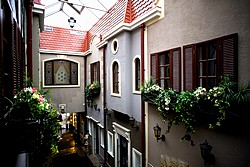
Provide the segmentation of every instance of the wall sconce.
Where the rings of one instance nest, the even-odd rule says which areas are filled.
[[[111,116],[111,111],[109,111],[105,106],[104,110],[105,114]]]
[[[155,138],[156,136],[157,143],[159,139],[160,140],[165,141],[165,136],[163,133],[161,136],[161,126],[160,128],[158,124],[154,127],[153,127]]]
[[[200,144],[201,155],[204,161],[205,167],[207,163],[214,164],[215,160],[215,158],[213,154],[211,154],[212,146],[208,144],[207,140],[205,140],[205,142]]]
[[[139,127],[136,120],[132,117],[130,117],[129,120],[129,124],[130,124],[132,128],[134,128],[138,129]]]
[[[73,28],[76,22],[77,21],[73,18],[75,17],[70,17],[68,20],[70,27]]]

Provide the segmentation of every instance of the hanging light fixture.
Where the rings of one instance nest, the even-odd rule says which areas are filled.
[[[70,17],[68,20],[70,27],[73,28],[76,22],[77,21],[73,18],[75,17]]]
[[[159,139],[160,140],[165,141],[165,136],[163,133],[161,136],[161,126],[160,128],[158,124],[154,127],[153,127],[155,138],[156,136],[157,143]]]

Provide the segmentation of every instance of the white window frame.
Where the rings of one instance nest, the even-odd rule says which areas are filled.
[[[136,78],[135,80],[136,72],[136,67],[135,60],[138,59],[139,59],[140,63],[141,61],[140,56],[138,55],[133,58],[132,67],[132,82],[133,86],[132,84],[133,92],[133,93],[140,94],[141,94],[141,91],[136,90],[135,88]],[[140,76],[141,78],[141,73]],[[141,69],[141,66],[140,67]]]
[[[117,38],[113,39],[113,40],[111,44],[111,51],[113,55],[114,53],[114,55],[118,52],[119,48],[119,43]],[[114,46],[115,41],[117,43],[117,47],[115,51]]]
[[[57,57],[53,58],[46,59],[42,61],[42,81],[43,85],[41,85],[45,88],[61,87],[80,87],[80,75],[81,77],[80,70],[80,62],[79,62],[75,60],[71,59],[64,55],[57,55]],[[53,61],[51,60],[63,60],[70,61],[76,63],[77,63],[78,67],[77,72],[78,70],[78,84],[76,85],[45,85],[45,63],[49,61]]]
[[[92,120],[89,119],[88,121],[89,131],[89,135],[93,136],[92,135]]]
[[[137,167],[141,167],[142,165],[142,155],[139,151],[134,148],[132,148],[132,167]],[[140,157],[140,161],[139,159],[140,163],[139,166],[138,165],[138,163],[137,165],[135,159],[136,155]]]
[[[114,157],[113,152],[114,148],[113,150],[113,132],[112,134],[109,130],[108,132],[108,136],[107,134],[108,140],[107,138],[108,144],[107,152],[113,157]]]
[[[122,74],[120,63],[118,59],[114,59],[111,63],[110,70],[110,85],[111,95],[114,96],[121,97],[121,72]],[[113,66],[114,62],[117,62],[119,71],[118,77],[119,85],[119,93],[113,93]]]
[[[100,145],[103,149],[104,147],[104,128],[99,122],[98,127],[99,125],[100,139]]]
[[[128,144],[128,166],[130,167],[131,165],[131,139],[130,135],[131,131],[130,130],[115,122],[111,123],[113,124],[113,128],[115,133],[115,167],[118,167],[117,160],[118,162],[118,143],[117,143],[119,140],[119,135],[124,137],[127,140]]]

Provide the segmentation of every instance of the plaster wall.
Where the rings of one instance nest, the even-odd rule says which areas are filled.
[[[139,29],[132,32],[126,32],[121,33],[115,37],[119,43],[119,48],[117,53],[113,54],[111,51],[111,44],[113,40],[112,38],[107,45],[106,54],[106,59],[107,81],[107,88],[106,92],[107,96],[107,105],[108,109],[112,109],[128,115],[134,117],[138,121],[140,121],[140,95],[133,93],[132,88],[133,81],[132,68],[133,61],[134,57],[140,55],[140,33]],[[113,96],[111,93],[111,68],[113,60],[117,60],[119,63],[119,71],[121,79],[120,82],[121,92],[121,96]]]
[[[238,63],[239,81],[243,83],[248,83],[250,79],[250,61],[249,57],[250,49],[249,45],[250,37],[250,1],[244,0],[237,1],[231,0],[227,1],[225,0],[219,1],[215,0],[205,1],[190,0],[188,1],[182,0],[178,1],[174,0],[166,0],[164,5],[165,13],[165,17],[159,21],[153,24],[148,27],[148,52],[149,54],[190,44],[204,41],[235,33],[238,33],[238,54],[239,58]]]
[[[68,58],[75,61],[80,62],[80,73],[79,71],[80,79],[79,81],[80,85],[79,87],[57,87],[45,88],[50,90],[50,94],[52,101],[55,105],[55,106],[59,111],[59,104],[66,104],[66,112],[72,113],[75,112],[84,112],[84,105],[83,107],[84,99],[84,84],[83,86],[84,80],[84,70],[83,57],[79,56],[64,55]],[[54,58],[57,58],[58,55],[54,54],[41,54],[41,62],[40,66],[42,67],[41,70],[41,78],[43,74],[42,68],[43,70],[43,60]],[[41,80],[42,82],[44,81],[42,80]]]
[[[90,65],[91,64],[99,61],[100,63],[100,76],[101,92],[99,96],[95,98],[94,97],[93,103],[96,104],[97,104],[97,110],[96,110],[92,107],[88,107],[88,115],[98,121],[104,126],[103,119],[103,110],[104,106],[103,101],[103,90],[104,92],[103,85],[103,49],[98,49],[96,46],[97,43],[100,42],[100,38],[98,36],[94,36],[91,43],[91,49],[92,53],[87,57],[87,84],[90,83],[91,76]]]
[[[164,0],[165,17],[157,22],[149,26],[147,30],[147,35],[148,43],[147,47],[148,51],[148,56],[153,53],[204,41],[235,33],[238,33],[238,79],[240,83],[249,83],[250,79],[250,59],[249,55],[250,51],[249,43],[250,39],[250,1],[244,0],[236,1],[232,0],[228,1],[223,0],[219,1],[214,0],[206,1],[188,0],[190,1],[180,0]],[[148,114],[148,162],[155,167],[160,166],[160,158],[161,154],[187,162],[191,167],[200,167],[204,165],[200,152],[199,144],[207,140],[213,147],[212,152],[215,156],[215,162],[214,167],[227,166],[227,167],[240,166],[250,166],[248,159],[250,144],[249,133],[249,129],[246,124],[242,123],[238,128],[232,129],[231,134],[224,131],[210,130],[206,127],[197,127],[196,132],[193,137],[196,145],[193,147],[186,141],[181,142],[180,139],[184,133],[184,127],[180,126],[173,126],[170,133],[166,135],[166,141],[159,141],[158,143],[153,135],[153,127],[158,123],[163,128],[162,131],[164,133],[167,125],[163,123],[161,117],[153,105],[149,105]],[[239,123],[235,122],[235,126]]]

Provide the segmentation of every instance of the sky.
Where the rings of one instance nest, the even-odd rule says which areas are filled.
[[[73,16],[76,21],[75,26],[71,29],[87,31],[106,13],[106,11],[109,9],[118,1],[116,0],[41,0],[41,4],[45,5],[45,16],[44,25],[51,26],[66,28],[70,28],[68,21],[69,18]],[[74,6],[72,7],[67,3],[70,3]]]

